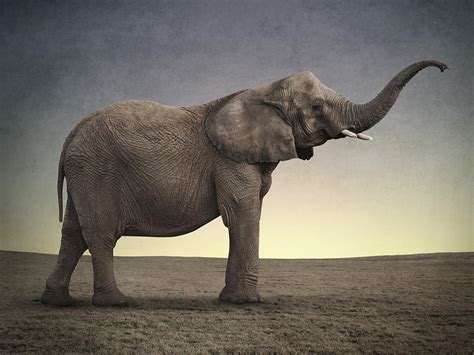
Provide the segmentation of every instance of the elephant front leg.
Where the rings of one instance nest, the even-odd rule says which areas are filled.
[[[261,297],[257,291],[257,285],[259,266],[259,258],[258,254],[259,240],[259,222],[260,210],[256,211],[249,211],[237,214],[233,220],[235,220],[228,225],[230,241],[230,248],[226,272],[225,287],[220,293],[219,300],[224,302],[239,303],[256,303],[261,301]]]

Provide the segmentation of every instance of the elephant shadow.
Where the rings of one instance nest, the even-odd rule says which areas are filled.
[[[201,295],[199,296],[139,296],[132,299],[130,308],[136,310],[167,310],[184,311],[207,312],[244,313],[251,312],[255,313],[282,312],[299,310],[306,311],[308,307],[316,309],[332,301],[323,299],[319,296],[291,296],[263,295],[263,301],[259,303],[249,304],[234,304],[222,302],[218,300],[217,295]]]
[[[311,308],[317,309],[324,305],[330,303],[330,300],[321,298],[321,296],[278,296],[280,295],[263,296],[263,301],[255,304],[232,304],[218,301],[217,295],[183,296],[176,296],[137,296],[130,299],[130,306],[126,309],[136,311],[170,310],[181,311],[210,312],[230,312],[234,313],[249,312],[261,313],[293,311],[300,309],[302,311]],[[87,308],[92,307],[90,298],[79,297],[75,299],[73,308]],[[40,305],[39,299],[33,299],[32,303]],[[111,309],[119,309],[114,307],[104,307]]]

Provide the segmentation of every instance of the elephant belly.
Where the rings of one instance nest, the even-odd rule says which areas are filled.
[[[191,184],[185,179],[167,177],[157,181],[146,189],[134,189],[126,196],[133,196],[133,202],[123,201],[123,210],[125,217],[123,235],[166,237],[177,236],[191,232],[206,224],[220,215],[218,210],[216,194],[209,179],[200,180],[200,183]]]
[[[169,214],[164,214],[157,211],[156,216],[153,221],[149,222],[142,220],[138,220],[132,221],[125,226],[123,235],[130,236],[170,237],[178,236],[189,233],[203,226],[216,218],[220,215],[217,211],[210,211],[195,217],[182,220],[178,213],[175,222],[170,222]]]
[[[160,237],[171,237],[180,236],[192,232],[208,223],[219,216],[219,214],[217,214],[212,217],[206,220],[199,222],[195,224],[184,223],[178,226],[160,225],[159,222],[151,226],[143,224],[136,227],[126,228],[123,235],[128,236],[137,236]]]

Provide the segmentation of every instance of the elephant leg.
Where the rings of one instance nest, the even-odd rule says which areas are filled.
[[[117,241],[120,237],[120,218],[119,203],[116,198],[116,194],[114,190],[118,186],[112,181],[107,184],[90,178],[89,181],[80,183],[81,188],[76,187],[79,183],[78,180],[72,180],[70,184],[71,193],[72,193],[77,211],[79,211],[79,222],[83,232],[83,236],[92,258],[94,281],[94,292],[91,303],[95,306],[113,306],[126,307],[129,303],[129,299],[118,289],[114,275],[113,260],[113,250]],[[83,186],[91,186],[89,193],[85,194]],[[96,188],[100,185],[100,189]]]
[[[92,298],[92,304],[95,306],[110,306],[127,307],[129,304],[129,299],[118,289],[114,275],[113,262],[113,247],[110,247],[103,245],[99,247],[93,247],[89,249],[91,253],[94,273],[94,294]]]
[[[69,293],[69,284],[71,276],[80,258],[87,247],[82,235],[82,231],[79,223],[76,211],[72,202],[71,198],[68,198],[66,212],[62,228],[62,236],[60,249],[56,264],[52,273],[49,277],[46,283],[46,288],[41,298],[41,303],[59,306],[67,306],[73,304],[73,299]]]
[[[219,300],[224,302],[239,303],[256,303],[262,300],[257,290],[257,286],[259,262],[258,250],[259,238],[259,222],[260,210],[256,211],[248,211],[244,213],[237,214],[235,220],[228,225],[229,231],[230,246],[226,273],[225,286],[219,296]]]

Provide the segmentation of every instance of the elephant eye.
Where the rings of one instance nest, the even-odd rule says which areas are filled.
[[[318,116],[322,115],[323,111],[323,106],[320,104],[316,104],[312,106],[313,112]]]

